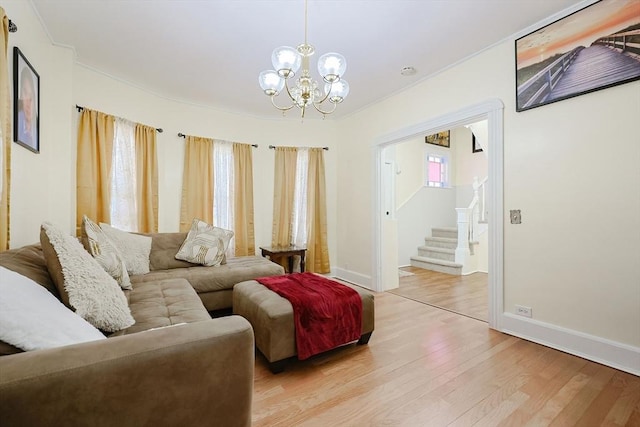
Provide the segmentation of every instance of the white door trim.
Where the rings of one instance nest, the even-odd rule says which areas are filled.
[[[503,172],[504,168],[503,159],[503,115],[504,105],[500,99],[492,99],[470,106],[454,112],[448,113],[376,138],[373,147],[373,209],[374,213],[373,230],[374,243],[372,250],[373,265],[372,274],[372,289],[379,292],[386,291],[382,279],[382,264],[384,260],[382,249],[385,245],[382,230],[383,207],[382,190],[382,152],[385,147],[413,138],[451,129],[487,119],[488,123],[488,191],[487,203],[490,209],[489,230],[488,319],[489,327],[500,330],[504,303],[503,293],[504,251]]]

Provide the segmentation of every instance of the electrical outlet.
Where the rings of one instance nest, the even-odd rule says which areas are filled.
[[[519,305],[515,305],[515,314],[526,317],[531,318],[532,316],[532,308],[530,307],[523,306]]]
[[[510,216],[511,224],[521,224],[521,211],[519,210],[510,210]]]

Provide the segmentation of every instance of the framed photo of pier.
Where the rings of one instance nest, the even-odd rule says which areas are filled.
[[[515,40],[516,84],[516,111],[523,111],[584,94],[626,83],[640,79],[640,0],[601,0]]]
[[[450,148],[450,131],[449,130],[441,132],[435,134],[429,135],[425,137],[425,142],[430,144],[437,145],[443,147]]]

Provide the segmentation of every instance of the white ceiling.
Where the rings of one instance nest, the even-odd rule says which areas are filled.
[[[304,1],[297,0],[31,0],[53,42],[74,48],[79,63],[164,97],[204,106],[261,117],[280,117],[258,85],[257,76],[262,70],[271,69],[271,51],[281,45],[296,46],[304,41]],[[316,57],[331,50],[346,56],[348,67],[344,77],[350,83],[351,93],[332,117],[343,117],[398,91],[579,2],[572,0],[308,0],[308,42],[316,47]],[[400,70],[406,66],[416,67],[417,75],[410,77],[401,76]],[[292,111],[286,116],[297,119],[298,113]],[[308,113],[307,118],[319,118],[320,114]]]

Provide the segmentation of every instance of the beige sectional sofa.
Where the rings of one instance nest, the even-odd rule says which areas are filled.
[[[284,274],[284,268],[260,256],[250,256],[229,258],[219,267],[206,267],[175,259],[176,254],[185,238],[187,233],[157,233],[145,235],[152,236],[152,241],[150,257],[150,273],[130,277],[132,283],[151,282],[171,278],[186,278],[195,290],[208,311],[232,308],[232,294],[233,286],[237,283],[259,277],[278,275]]]
[[[219,268],[198,266],[173,259],[186,233],[158,233],[151,235],[150,273],[131,277],[132,289],[125,292],[135,324],[102,340],[26,352],[0,341],[0,420],[3,425],[19,426],[62,425],[121,426],[160,426],[191,425],[250,426],[254,362],[254,335],[250,323],[239,315],[211,319],[208,311],[231,307],[233,284],[252,278],[283,273],[283,268],[261,257],[231,258]],[[61,299],[49,273],[41,246],[36,244],[0,253],[0,265],[31,279]]]

